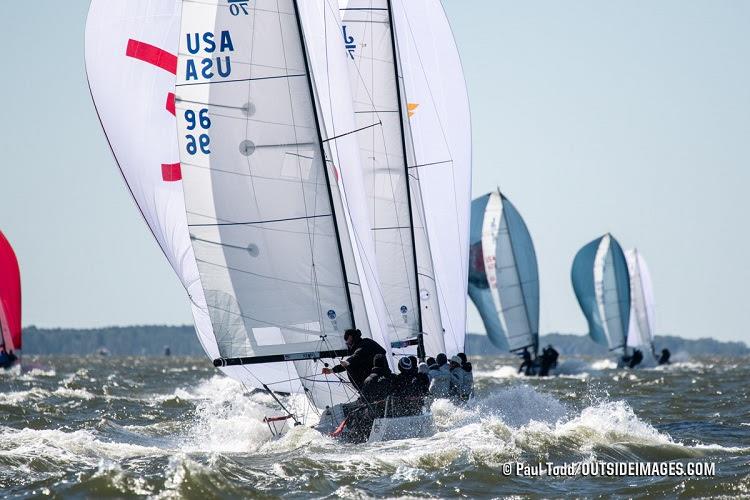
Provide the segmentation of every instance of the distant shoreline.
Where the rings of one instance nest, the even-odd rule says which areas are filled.
[[[24,355],[84,355],[95,354],[104,349],[112,356],[163,356],[167,346],[173,356],[205,356],[192,325],[174,326],[152,325],[136,325],[136,326],[77,329],[58,328],[50,329],[31,326],[24,328]],[[690,355],[716,355],[730,357],[750,356],[750,348],[742,341],[721,341],[709,338],[695,339],[658,335],[655,339],[655,349],[668,348],[673,354],[684,353]],[[608,356],[607,348],[593,342],[586,335],[552,333],[541,336],[540,345],[552,344],[563,355],[583,355]],[[466,346],[467,353],[480,353],[488,355],[507,354],[497,349],[484,334],[469,334]]]

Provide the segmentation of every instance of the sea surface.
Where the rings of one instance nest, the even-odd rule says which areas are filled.
[[[468,407],[459,408],[442,399],[432,406],[438,433],[429,438],[360,445],[342,444],[306,426],[287,428],[281,438],[273,438],[262,418],[282,414],[267,394],[248,392],[239,384],[219,374],[205,358],[26,357],[27,370],[0,373],[0,496],[14,498],[38,497],[75,498],[111,497],[198,498],[257,497],[261,498],[474,497],[530,496],[535,497],[750,497],[750,359],[685,358],[668,367],[619,370],[610,359],[562,359],[559,376],[546,379],[518,377],[513,357],[474,359],[477,399]],[[682,463],[714,463],[714,475],[667,477],[659,475],[600,477],[504,474],[505,464],[592,464],[600,462],[669,462]],[[302,403],[294,396],[281,398],[291,407]]]

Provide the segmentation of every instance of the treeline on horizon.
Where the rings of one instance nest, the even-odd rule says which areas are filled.
[[[203,352],[192,325],[176,326],[146,325],[142,326],[112,327],[90,329],[44,329],[31,326],[23,329],[24,355],[94,355],[104,348],[113,356],[162,356],[168,346],[173,356],[204,356]],[[734,357],[750,355],[750,348],[743,342],[734,341],[724,342],[709,338],[687,339],[675,336],[665,336],[657,335],[654,341],[657,352],[666,347],[674,354],[683,353],[689,355],[712,355]],[[608,352],[605,347],[595,343],[586,335],[552,333],[541,336],[540,346],[552,345],[563,355],[607,356]],[[494,346],[485,335],[469,334],[465,351],[470,354],[496,355],[507,354]]]

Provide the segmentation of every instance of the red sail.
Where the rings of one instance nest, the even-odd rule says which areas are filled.
[[[11,245],[0,230],[0,330],[2,330],[2,342],[8,350],[18,350],[22,349],[21,330],[21,294],[20,273],[17,259]]]

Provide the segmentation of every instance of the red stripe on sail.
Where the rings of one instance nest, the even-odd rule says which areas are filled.
[[[177,67],[177,56],[155,46],[142,42],[131,39],[129,39],[127,44],[126,55],[153,65],[165,70],[176,75]]]
[[[162,177],[165,182],[173,182],[182,180],[181,167],[181,163],[176,163],[174,164],[162,164]]]
[[[166,109],[173,115],[175,115],[176,114],[175,95],[174,93],[170,92],[167,97],[166,105]]]

